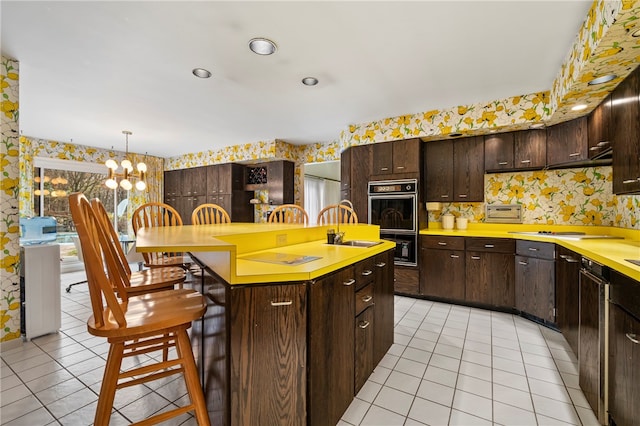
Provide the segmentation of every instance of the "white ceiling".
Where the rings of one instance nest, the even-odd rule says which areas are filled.
[[[123,129],[131,130],[130,151],[168,157],[227,146],[279,139],[294,144],[334,141],[349,124],[549,90],[588,12],[592,0],[548,1],[302,1],[298,2],[144,1],[109,2],[103,1],[1,1],[1,54],[20,61],[20,130],[25,136],[124,150]],[[248,50],[248,40],[262,35],[276,41],[279,50],[272,56],[258,56]],[[214,77],[200,80],[190,73],[195,66],[209,69]],[[315,87],[302,86],[301,78],[315,75],[321,82]]]

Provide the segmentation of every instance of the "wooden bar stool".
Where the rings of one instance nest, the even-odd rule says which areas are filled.
[[[231,221],[230,217],[224,208],[216,204],[211,203],[207,203],[198,206],[197,208],[193,210],[191,220],[193,225],[208,224],[230,223]]]
[[[307,212],[301,207],[297,205],[293,204],[283,204],[274,209],[271,213],[268,220],[269,223],[294,223],[307,224],[309,221]]]
[[[337,204],[333,204],[325,207],[319,213],[317,217],[317,223],[318,225],[342,223],[357,224],[358,222],[358,218],[356,213],[351,207]]]
[[[153,415],[134,424],[147,425],[161,422],[194,410],[198,425],[210,425],[206,404],[200,383],[189,337],[187,332],[193,321],[202,317],[206,310],[206,299],[198,292],[186,289],[168,290],[130,297],[125,302],[118,299],[114,287],[119,289],[120,294],[124,294],[122,288],[125,277],[117,278],[112,276],[112,271],[102,262],[118,262],[113,258],[113,250],[104,249],[111,242],[89,202],[83,194],[75,193],[68,196],[74,223],[81,241],[93,314],[86,323],[90,334],[106,338],[110,346],[94,420],[94,425],[108,425],[115,396],[117,390],[178,374],[183,374],[190,400],[190,404]],[[121,371],[123,359],[166,349],[175,347],[176,358]]]

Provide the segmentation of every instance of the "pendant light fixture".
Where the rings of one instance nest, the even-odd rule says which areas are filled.
[[[143,162],[138,163],[136,167],[136,172],[134,172],[133,166],[128,157],[128,138],[133,132],[125,130],[121,132],[125,135],[126,145],[125,157],[122,161],[120,165],[123,169],[122,174],[118,172],[118,163],[112,159],[107,160],[105,164],[108,169],[108,176],[105,185],[111,189],[115,189],[119,186],[123,189],[128,191],[132,189],[133,185],[130,179],[137,179],[135,186],[137,190],[142,191],[146,189],[146,184],[145,177],[147,170],[147,165]]]

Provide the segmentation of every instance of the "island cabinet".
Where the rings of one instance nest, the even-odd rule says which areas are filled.
[[[550,323],[555,323],[555,244],[521,240],[516,240],[515,273],[515,307],[522,312]]]
[[[465,297],[465,266],[464,237],[436,236],[421,236],[420,261],[420,291],[422,295],[450,300],[464,301]]]
[[[578,354],[579,305],[576,301],[579,294],[580,264],[581,256],[571,250],[558,245],[556,248],[556,273],[555,277],[556,281],[556,323],[558,328],[566,339],[574,354]]]
[[[389,142],[371,144],[372,153],[371,160],[372,164],[371,171],[371,176],[376,176],[371,180],[381,180],[377,177],[383,176],[390,178],[408,178],[403,174],[418,174],[420,170],[420,152],[421,140],[415,139],[400,140]]]
[[[361,145],[351,147],[342,152],[340,157],[341,165],[341,199],[347,199],[351,201],[358,216],[359,222],[364,223],[368,223],[368,184],[370,175],[371,153],[371,145]]]
[[[373,347],[373,366],[376,366],[382,359],[392,345],[394,338],[394,261],[394,251],[390,250],[376,256],[374,262],[375,271],[374,282],[374,315],[375,329]]]
[[[610,150],[612,146],[611,141],[611,105],[611,95],[609,95],[587,116],[588,132],[588,144],[589,158],[594,159],[600,157],[604,153]]]
[[[611,136],[613,148],[613,193],[618,194],[640,193],[640,143],[637,143],[640,139],[640,70],[636,69],[633,73],[622,82],[612,93],[612,121]]]
[[[511,239],[481,238],[466,238],[466,260],[465,264],[466,274],[465,299],[469,302],[479,303],[498,307],[511,308],[515,305],[515,298],[514,279],[515,271],[514,266],[515,242]]]
[[[588,146],[587,117],[582,117],[551,126],[547,128],[547,166],[566,166],[570,167],[571,163],[588,160]]]

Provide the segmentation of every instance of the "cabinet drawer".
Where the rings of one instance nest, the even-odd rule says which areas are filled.
[[[422,247],[425,248],[441,249],[454,250],[464,250],[465,246],[465,241],[464,237],[437,236],[436,236],[421,236]]]
[[[355,312],[356,317],[368,307],[374,305],[374,296],[373,292],[374,288],[373,284],[369,284],[356,292],[355,300],[356,308]]]
[[[511,239],[480,238],[466,238],[465,240],[466,250],[471,251],[506,253],[515,253],[515,241]]]
[[[542,242],[521,240],[516,240],[516,252],[518,255],[551,260],[555,259],[555,244],[551,243],[546,243]]]
[[[359,262],[354,265],[355,272],[356,286],[356,291],[359,290],[368,284],[373,282],[375,274],[375,259],[376,258],[372,257]]]

